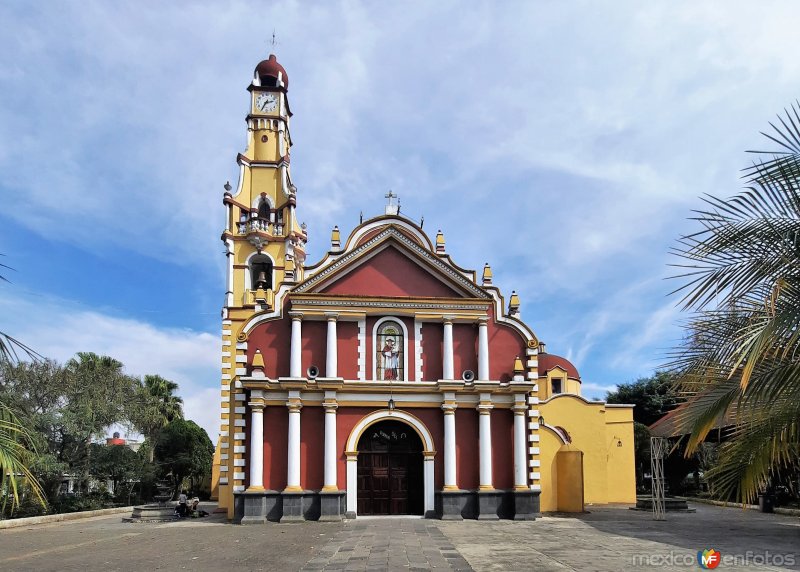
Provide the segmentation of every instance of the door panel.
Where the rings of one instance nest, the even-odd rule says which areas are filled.
[[[418,437],[411,428],[395,421],[388,421],[374,425],[359,441],[359,451],[357,467],[357,505],[358,515],[422,514],[423,505],[422,444]]]

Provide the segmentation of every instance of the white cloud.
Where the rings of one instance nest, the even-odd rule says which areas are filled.
[[[193,420],[203,427],[214,442],[219,432],[219,404],[220,338],[209,333],[178,329],[159,328],[142,321],[111,316],[52,297],[44,297],[36,299],[14,297],[13,287],[4,286],[0,293],[0,312],[3,316],[3,329],[41,354],[63,363],[80,351],[91,352],[111,356],[124,364],[126,372],[133,375],[158,374],[179,384],[178,394],[184,399],[186,417]]]

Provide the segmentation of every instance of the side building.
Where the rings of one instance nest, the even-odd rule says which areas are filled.
[[[251,99],[247,122],[248,148],[236,158],[241,172],[236,188],[225,185],[226,225],[222,237],[227,249],[228,267],[222,334],[221,430],[215,457],[213,485],[220,504],[234,521],[246,523],[352,517],[380,514],[415,514],[448,519],[534,519],[541,511],[582,510],[585,503],[635,502],[632,410],[582,399],[578,372],[567,360],[546,353],[532,329],[520,319],[520,298],[513,292],[507,301],[493,284],[488,263],[480,273],[460,267],[448,256],[442,231],[432,240],[416,223],[402,216],[391,192],[383,215],[361,222],[344,241],[334,227],[328,252],[316,264],[306,264],[307,228],[297,222],[297,191],[290,174],[290,114],[287,72],[272,55],[257,65],[249,88]]]

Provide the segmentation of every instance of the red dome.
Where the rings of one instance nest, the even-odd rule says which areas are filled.
[[[538,353],[538,372],[540,376],[544,376],[547,372],[555,367],[559,367],[567,372],[568,377],[580,380],[580,376],[575,366],[568,359],[556,355],[545,353]]]
[[[276,79],[280,78],[286,88],[288,89],[288,75],[285,69],[277,60],[275,54],[270,54],[268,59],[260,62],[254,72],[260,76],[268,76]]]

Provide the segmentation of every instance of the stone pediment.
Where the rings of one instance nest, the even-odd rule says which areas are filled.
[[[337,255],[335,260],[321,267],[316,273],[294,288],[293,292],[306,294],[313,293],[347,296],[438,298],[472,298],[491,299],[490,295],[456,269],[397,229],[390,226],[352,250]]]

